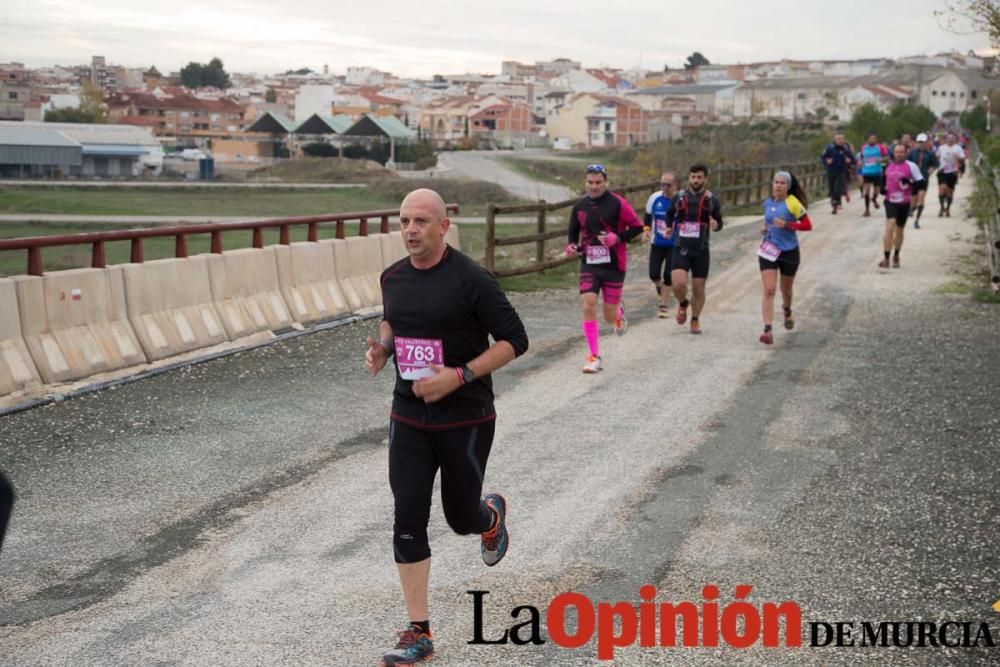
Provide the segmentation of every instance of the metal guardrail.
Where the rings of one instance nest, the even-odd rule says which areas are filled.
[[[368,220],[379,220],[379,233],[388,233],[390,217],[399,217],[400,211],[396,209],[260,220],[157,227],[153,228],[18,238],[0,240],[0,250],[27,250],[27,274],[35,276],[43,276],[42,247],[91,245],[91,268],[107,268],[105,243],[125,240],[131,243],[130,262],[140,263],[144,262],[143,240],[149,238],[175,237],[174,256],[178,258],[188,257],[188,236],[206,234],[211,236],[210,252],[217,255],[223,252],[223,233],[244,230],[252,230],[252,248],[264,248],[263,230],[277,228],[279,232],[279,245],[290,245],[290,227],[307,225],[307,242],[317,242],[319,225],[332,223],[336,225],[335,238],[345,239],[346,222],[359,222],[358,236],[368,236]],[[459,204],[447,204],[447,211],[457,215],[460,211]]]
[[[579,197],[550,204],[544,201],[531,204],[508,205],[491,203],[487,207],[483,266],[497,277],[507,277],[540,272],[578,261],[578,257],[547,256],[544,242],[567,235],[561,220],[559,229],[548,229],[548,213],[570,208],[579,201]],[[779,169],[791,170],[807,191],[815,191],[825,183],[825,168],[817,160],[784,165],[720,166],[710,170],[711,191],[720,197],[721,202],[728,206],[744,206],[762,201],[770,194],[772,176]],[[497,216],[525,213],[537,213],[536,234],[496,237]],[[523,244],[535,243],[534,263],[497,268],[496,248]],[[612,188],[612,192],[625,196],[637,192],[650,193],[660,189],[658,180],[619,188]]]

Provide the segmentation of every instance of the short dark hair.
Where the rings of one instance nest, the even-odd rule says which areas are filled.
[[[709,172],[708,167],[703,164],[699,163],[691,166],[688,173],[703,173],[707,177]]]

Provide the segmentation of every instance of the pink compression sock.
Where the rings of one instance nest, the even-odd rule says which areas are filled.
[[[599,356],[599,333],[598,322],[595,320],[591,321],[584,321],[582,326],[588,345],[591,356]]]

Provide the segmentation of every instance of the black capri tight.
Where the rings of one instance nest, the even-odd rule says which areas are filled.
[[[671,286],[671,262],[673,246],[660,247],[662,246],[650,245],[649,274],[650,280],[654,282],[660,281],[667,286]]]
[[[397,563],[415,563],[429,558],[431,554],[427,533],[434,481],[437,471],[441,468],[441,493],[443,510],[449,526],[459,535],[485,533],[492,525],[493,513],[481,499],[484,476],[495,430],[495,421],[490,421],[456,430],[440,431],[423,431],[393,420],[390,424],[389,449],[389,479],[394,499],[395,513],[393,536],[394,558]]]
[[[13,486],[0,470],[0,548],[2,548],[4,538],[13,506],[15,496]]]

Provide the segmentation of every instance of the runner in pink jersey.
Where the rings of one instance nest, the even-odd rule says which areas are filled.
[[[915,182],[923,180],[923,174],[918,166],[906,159],[906,147],[898,143],[894,149],[892,162],[887,166],[885,173],[886,186],[885,205],[886,220],[883,241],[884,258],[878,266],[887,269],[890,265],[890,253],[892,257],[892,268],[900,268],[900,252],[903,242],[904,230],[909,214],[913,190],[911,186]]]
[[[598,294],[603,294],[603,313],[605,321],[614,324],[615,331],[619,336],[625,332],[628,323],[621,300],[627,265],[626,243],[643,232],[642,223],[629,203],[623,198],[608,190],[608,174],[604,165],[594,164],[587,167],[585,180],[586,194],[571,210],[567,235],[566,255],[579,254],[581,260],[579,289],[583,314],[582,326],[588,347],[588,353],[582,371],[586,373],[597,373],[601,368],[597,308]]]

